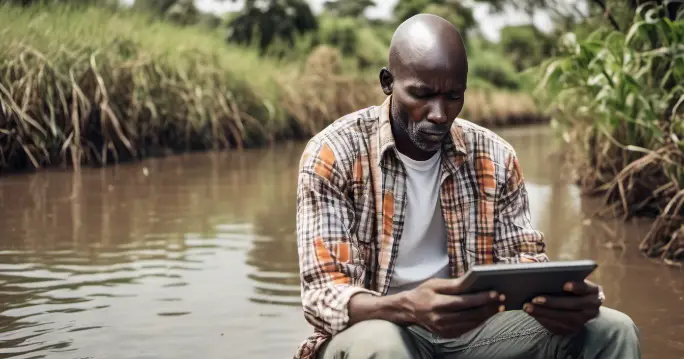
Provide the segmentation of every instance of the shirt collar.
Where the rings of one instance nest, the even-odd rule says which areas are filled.
[[[391,95],[388,96],[380,107],[379,116],[379,120],[377,136],[378,146],[377,164],[382,165],[385,154],[389,149],[396,149],[395,141],[392,132],[390,120],[390,111]],[[467,154],[464,136],[461,126],[456,125],[452,125],[449,135],[444,140],[442,144],[442,156],[447,160],[447,164],[453,169],[459,166],[463,161]]]

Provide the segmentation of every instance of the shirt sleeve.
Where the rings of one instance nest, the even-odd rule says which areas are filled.
[[[512,263],[518,263],[522,261],[544,262],[548,261],[543,233],[534,228],[531,222],[528,194],[524,182],[522,170],[514,152],[511,152],[506,162],[506,179],[497,203],[496,232],[494,248],[495,262]]]
[[[348,180],[341,165],[329,145],[310,142],[304,152],[300,161],[297,197],[297,236],[303,309],[306,320],[316,328],[333,335],[345,329],[349,321],[348,302],[353,295],[364,292],[376,295],[380,294],[363,288],[367,269],[360,256],[354,231],[354,209],[349,197],[345,195],[345,188]]]

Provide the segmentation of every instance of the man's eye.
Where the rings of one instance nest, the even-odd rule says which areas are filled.
[[[452,93],[449,95],[449,99],[452,100],[459,100],[461,97],[461,95],[457,93]]]
[[[422,99],[427,98],[431,95],[424,91],[413,91],[412,94],[414,97]]]

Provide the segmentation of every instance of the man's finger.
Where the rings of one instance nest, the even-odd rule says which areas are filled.
[[[563,335],[573,333],[578,326],[577,323],[573,323],[572,320],[576,320],[576,311],[574,316],[569,317],[556,315],[553,310],[541,308],[525,304],[524,310],[548,330],[553,333]],[[567,312],[566,314],[571,312]]]
[[[571,282],[565,283],[563,289],[567,292],[577,295],[581,295],[598,294],[599,292],[599,286],[587,280],[583,282]]]
[[[544,296],[535,297],[532,301],[536,306],[550,308],[574,311],[578,311],[593,307],[597,307],[601,304],[597,294],[592,294],[588,295],[575,297],[566,297]]]
[[[461,294],[463,291],[462,285],[463,281],[462,277],[458,278],[451,278],[447,279],[443,278],[439,278],[431,279],[434,289],[437,293],[454,295]]]
[[[433,309],[443,311],[443,310],[460,311],[484,306],[496,302],[500,302],[505,298],[493,292],[480,292],[480,293],[457,295],[440,295],[438,294],[433,305]]]

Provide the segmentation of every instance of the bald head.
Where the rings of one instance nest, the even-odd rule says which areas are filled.
[[[463,108],[468,68],[465,46],[461,35],[453,25],[444,19],[435,15],[419,14],[408,19],[399,26],[393,36],[390,48],[388,68],[383,68],[380,73],[380,84],[385,94],[391,95],[390,108],[393,134],[399,151],[415,160],[423,160],[428,158],[439,149],[443,140],[448,134],[455,119]]]
[[[463,40],[457,29],[448,21],[438,16],[429,14],[418,14],[408,19],[398,26],[392,38],[389,54],[389,69],[396,77],[405,69],[411,70],[415,67],[425,67],[429,65],[440,66],[449,65],[461,67],[463,71],[467,71],[467,57]]]

